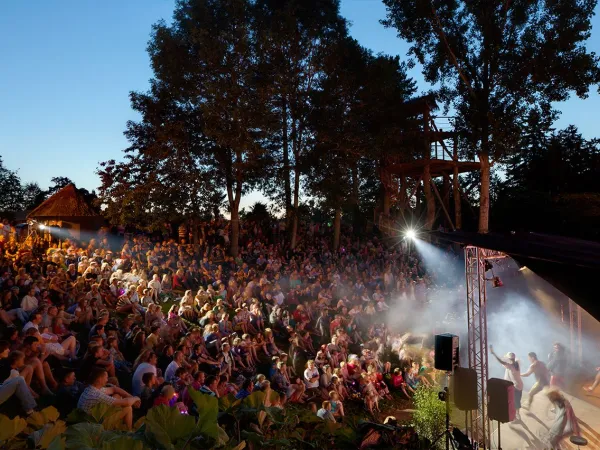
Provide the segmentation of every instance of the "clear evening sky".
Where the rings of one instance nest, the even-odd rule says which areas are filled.
[[[17,170],[23,182],[37,181],[43,189],[49,186],[52,176],[68,176],[80,187],[96,189],[100,181],[95,173],[99,161],[120,157],[127,144],[123,134],[127,120],[137,118],[130,107],[128,95],[131,90],[145,90],[152,75],[146,50],[152,24],[161,19],[170,20],[175,0],[1,0],[0,5],[0,153],[7,168]],[[376,52],[405,56],[408,46],[396,37],[396,30],[384,28],[379,22],[385,15],[385,8],[381,0],[342,0],[341,12],[351,23],[350,33],[364,46]],[[600,105],[600,97],[594,89],[586,101],[574,98],[558,106],[562,114],[557,127],[576,124],[586,137],[600,136],[596,113]],[[593,34],[587,45],[590,50],[600,53],[600,18],[595,17]],[[428,89],[417,68],[410,73],[417,80],[420,92]],[[261,196],[252,195],[242,203],[250,204]]]

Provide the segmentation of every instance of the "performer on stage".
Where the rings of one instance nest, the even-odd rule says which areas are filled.
[[[505,355],[504,359],[500,358],[494,351],[492,346],[490,346],[490,352],[498,361],[501,364],[506,368],[504,379],[512,382],[515,388],[514,393],[514,401],[516,412],[516,420],[521,421],[520,411],[523,387],[523,382],[521,377],[519,364],[514,353],[510,352]]]
[[[530,352],[528,355],[531,364],[528,371],[520,376],[527,377],[534,373],[536,382],[529,392],[528,401],[527,406],[523,406],[524,408],[529,409],[535,396],[547,386],[549,385],[549,370],[543,362],[538,360],[536,353]]]
[[[547,443],[552,448],[559,448],[560,443],[563,439],[573,435],[580,436],[580,431],[577,418],[569,401],[565,399],[563,395],[557,390],[552,390],[547,393],[548,398],[552,404],[556,412],[556,417],[546,437]]]
[[[568,364],[566,352],[564,346],[559,343],[554,343],[553,352],[549,356],[549,361],[547,366],[551,373],[550,385],[558,388],[562,390],[566,389],[566,376]]]
[[[592,385],[584,388],[587,392],[593,392],[600,383],[600,367],[596,367],[596,372],[595,379]]]

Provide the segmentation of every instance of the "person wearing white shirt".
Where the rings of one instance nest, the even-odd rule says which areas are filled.
[[[157,301],[159,296],[162,292],[162,286],[160,281],[160,277],[158,274],[154,274],[152,279],[148,284],[148,288],[152,289],[152,296],[154,301]]]
[[[25,295],[21,301],[21,308],[28,314],[29,314],[38,308],[39,305],[38,300],[35,296],[35,288],[31,287],[29,290],[27,295]]]
[[[157,373],[156,365],[157,361],[157,357],[155,353],[151,353],[151,355],[148,361],[143,363],[139,364],[134,373],[132,379],[132,394],[139,396],[143,388],[142,378],[145,373],[153,373],[156,377]]]
[[[513,383],[514,387],[514,401],[516,412],[516,418],[519,422],[521,420],[520,413],[522,393],[524,384],[521,377],[519,364],[514,353],[510,352],[506,354],[504,358],[498,357],[494,351],[492,346],[490,346],[490,352],[505,368],[505,375],[504,379]]]
[[[25,324],[22,331],[24,334],[29,328],[34,328],[39,331],[39,326],[42,320],[42,315],[39,313],[35,313],[30,317],[30,321]]]
[[[171,382],[175,376],[175,373],[180,366],[183,362],[184,356],[182,352],[178,351],[173,354],[173,360],[167,367],[165,371],[164,377],[166,382]]]
[[[318,389],[319,383],[320,378],[318,369],[317,369],[313,360],[309,360],[307,363],[307,367],[304,373],[304,378],[305,384],[307,389]]]

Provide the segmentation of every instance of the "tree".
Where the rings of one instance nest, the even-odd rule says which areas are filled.
[[[501,229],[509,230],[522,229],[562,234],[598,240],[600,227],[600,197],[597,193],[597,181],[600,176],[600,144],[597,139],[585,140],[575,126],[570,126],[563,130],[553,131],[545,121],[534,115],[527,125],[527,131],[522,140],[523,149],[512,158],[507,170],[505,180],[498,183],[497,196],[492,199],[493,217]],[[530,140],[536,135],[538,140],[535,144]]]
[[[46,196],[49,197],[53,195],[57,192],[65,187],[70,184],[74,184],[70,178],[66,177],[59,176],[51,178],[51,185],[46,192]]]
[[[597,84],[600,78],[597,55],[587,52],[584,45],[591,33],[591,20],[596,4],[596,0],[527,1],[483,0],[479,1],[433,0],[383,0],[387,8],[386,26],[396,28],[400,37],[411,43],[410,53],[422,64],[425,78],[429,83],[440,86],[439,97],[455,109],[462,148],[465,153],[477,155],[481,164],[479,231],[486,234],[489,227],[489,203],[490,167],[495,162],[499,162],[517,146],[523,120],[532,108],[540,107],[545,108],[552,103],[566,100],[573,90],[581,98],[586,97],[590,85]]]
[[[267,140],[274,116],[269,108],[270,91],[269,74],[256,44],[255,15],[254,3],[249,0],[181,0],[176,6],[173,23],[168,27],[163,21],[154,26],[149,48],[154,75],[149,93],[131,93],[133,109],[141,113],[141,121],[128,123],[126,135],[132,144],[127,151],[128,159],[120,164],[110,164],[110,170],[128,177],[118,188],[110,188],[111,178],[109,174],[101,192],[105,202],[115,202],[121,198],[129,198],[131,208],[137,208],[145,221],[159,212],[167,215],[184,207],[194,211],[198,209],[204,193],[217,189],[220,183],[224,183],[231,217],[231,254],[237,256],[239,231],[239,204],[243,193],[255,186],[261,173],[260,169],[268,163]],[[146,194],[149,200],[138,206],[135,201]],[[169,204],[175,200],[175,208]]]
[[[0,158],[0,212],[10,212],[21,211],[23,204],[23,192],[21,186],[21,182],[17,172],[8,169],[4,166],[1,156]]]
[[[273,86],[271,106],[277,117],[277,130],[274,134],[273,176],[264,178],[263,189],[269,197],[284,207],[287,222],[291,229],[291,247],[295,248],[298,223],[298,214],[301,178],[308,170],[305,157],[314,143],[313,129],[310,120],[311,112],[314,107],[310,99],[323,72],[323,60],[328,48],[334,45],[347,34],[346,23],[339,13],[339,0],[257,0],[258,39],[260,50],[268,65]]]
[[[37,183],[34,182],[25,184],[22,188],[23,203],[22,208],[24,210],[30,210],[36,207],[40,204],[45,200],[46,193],[41,189]]]

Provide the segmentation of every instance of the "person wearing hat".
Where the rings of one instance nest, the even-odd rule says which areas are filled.
[[[516,412],[516,420],[521,422],[520,412],[523,387],[523,382],[521,377],[519,364],[514,353],[510,352],[505,355],[503,359],[497,356],[491,345],[490,348],[490,352],[498,361],[501,364],[506,368],[504,379],[512,382],[515,388],[514,393],[514,401]]]

